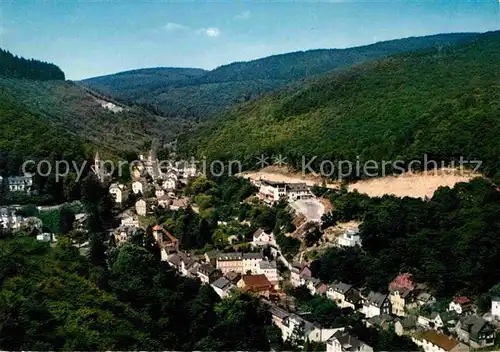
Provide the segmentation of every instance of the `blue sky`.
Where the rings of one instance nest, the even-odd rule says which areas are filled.
[[[162,66],[213,68],[230,62],[249,60],[280,53],[318,48],[342,48],[367,44],[382,40],[449,32],[482,32],[500,29],[500,2],[496,0],[472,1],[381,1],[283,2],[273,3],[242,1],[228,2],[185,2],[147,1],[60,1],[0,0],[0,46],[24,57],[33,57],[58,64],[70,79],[78,79],[131,69]]]

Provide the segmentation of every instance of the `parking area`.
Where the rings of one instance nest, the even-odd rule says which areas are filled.
[[[315,199],[308,199],[306,200],[299,200],[291,202],[290,204],[294,209],[302,214],[307,217],[307,219],[311,221],[320,222],[321,218],[325,211],[325,207],[319,200]]]

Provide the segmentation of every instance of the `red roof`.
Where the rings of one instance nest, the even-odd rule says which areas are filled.
[[[454,302],[460,304],[460,305],[469,304],[470,302],[468,298],[463,296],[462,297],[458,297],[454,299]]]
[[[166,230],[160,225],[158,225],[158,224],[153,227],[153,231],[162,231],[164,235],[166,235],[171,242],[179,241],[177,239]]]
[[[244,282],[246,287],[250,289],[259,290],[264,290],[269,289],[273,286],[264,274],[260,274],[258,275],[243,275],[242,279]]]

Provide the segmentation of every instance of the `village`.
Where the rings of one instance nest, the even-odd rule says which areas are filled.
[[[245,243],[250,251],[226,251],[223,247],[201,253],[181,248],[180,241],[170,233],[168,228],[161,224],[148,222],[148,215],[156,208],[167,209],[175,211],[190,206],[196,211],[196,206],[189,197],[182,194],[182,189],[199,176],[195,167],[186,163],[178,162],[161,171],[154,151],[150,151],[147,156],[138,155],[142,165],[133,171],[129,184],[110,183],[109,191],[117,205],[125,203],[129,197],[135,197],[132,207],[120,213],[120,226],[111,231],[110,235],[117,246],[124,244],[139,230],[150,226],[155,241],[160,249],[161,259],[182,276],[199,280],[202,284],[210,286],[223,299],[239,291],[249,292],[260,297],[267,306],[273,322],[281,331],[283,341],[298,339],[325,344],[327,352],[361,351],[368,352],[373,351],[373,347],[347,331],[347,326],[323,326],[312,319],[310,312],[302,312],[295,302],[294,291],[301,288],[313,297],[321,297],[334,303],[341,311],[342,316],[351,317],[369,327],[381,330],[392,330],[399,336],[406,336],[427,352],[457,352],[494,346],[497,331],[500,327],[500,297],[492,297],[490,312],[480,315],[468,297],[456,296],[446,305],[436,309],[436,298],[432,296],[425,283],[414,282],[411,273],[402,273],[387,285],[387,292],[375,292],[343,282],[326,283],[312,276],[312,272],[304,255],[285,256],[277,242],[275,234],[260,227],[253,233],[249,242]],[[310,224],[319,225],[325,210],[324,202],[320,201],[305,183],[274,182],[262,179],[251,179],[251,183],[258,189],[256,196],[258,202],[270,206],[284,199],[302,221],[301,226],[306,230]],[[342,229],[332,245],[339,247],[363,247],[358,225]],[[0,223],[2,227],[14,230],[26,225],[27,219],[15,214],[19,207],[0,208]],[[8,179],[8,185],[12,191],[30,192],[31,176]],[[97,153],[93,170],[99,181],[104,182],[107,176]],[[85,213],[76,214],[75,226],[83,229],[87,217]],[[41,241],[57,242],[53,233],[40,233],[36,238]],[[88,243],[77,243],[83,254]]]
[[[312,297],[320,296],[335,303],[345,316],[353,316],[368,327],[384,330],[392,329],[398,336],[406,336],[427,352],[455,352],[490,347],[494,345],[497,331],[500,327],[500,298],[493,296],[490,313],[479,315],[476,308],[467,297],[459,296],[452,299],[447,305],[436,310],[436,298],[432,296],[425,283],[414,282],[411,273],[402,273],[389,283],[386,292],[375,292],[343,282],[325,283],[314,277],[303,256],[285,259],[273,233],[260,228],[255,231],[249,244],[251,252],[226,252],[222,250],[213,250],[200,254],[182,249],[177,239],[162,224],[155,224],[152,229],[154,238],[161,250],[161,260],[166,262],[182,276],[198,279],[204,284],[210,286],[223,299],[238,291],[250,292],[261,297],[267,305],[274,324],[281,330],[283,340],[287,341],[300,335],[300,339],[326,344],[327,352],[362,351],[374,351],[372,346],[347,332],[346,326],[324,326],[313,320],[307,312],[302,312],[293,304],[294,298],[289,291],[304,286]],[[154,197],[138,199],[135,204],[135,213],[123,217],[121,225],[113,234],[118,245],[127,241],[133,231],[141,226],[139,219],[145,216],[151,207],[166,207],[175,210],[185,207],[190,203],[189,198],[180,196],[178,191],[197,175],[196,168],[178,164],[165,172],[159,169],[154,153],[150,152],[147,158],[140,156],[145,168],[133,173],[130,188],[135,195],[154,194]],[[271,205],[283,198],[308,223],[319,224],[326,208],[303,182],[292,184],[256,179],[251,181],[258,189],[257,197],[264,204]],[[358,226],[345,228],[337,238],[334,245],[341,247],[363,246]],[[110,191],[118,203],[125,200],[127,185],[111,184]],[[99,164],[96,160],[96,171],[99,176]]]

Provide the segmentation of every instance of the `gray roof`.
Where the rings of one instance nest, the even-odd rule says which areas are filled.
[[[250,252],[248,253],[243,253],[243,259],[261,259],[263,258],[263,254],[260,252]]]
[[[335,339],[342,345],[344,351],[358,351],[362,345],[367,345],[357,338],[344,331],[337,331],[328,341]]]
[[[334,291],[344,294],[352,287],[352,285],[341,282],[337,282],[339,283],[336,283],[331,286]]]
[[[264,260],[259,263],[260,270],[261,269],[276,269],[277,267],[276,262],[274,261],[264,261]]]
[[[470,337],[473,341],[477,341],[479,333],[486,327],[488,327],[488,323],[482,318],[478,316],[474,315],[469,315],[471,316],[467,316],[460,319],[462,329],[469,332],[470,333]]]
[[[408,329],[416,328],[416,326],[417,318],[414,316],[408,316],[401,320],[400,321],[400,322],[403,327],[403,328]]]
[[[387,296],[386,294],[382,294],[378,292],[370,291],[370,292],[367,298],[367,303],[369,304],[380,308],[383,304],[387,298]]]
[[[212,275],[216,270],[212,265],[208,264],[201,264],[198,269],[198,272],[204,274],[208,276]]]
[[[265,232],[262,228],[257,229],[254,233],[253,236],[253,237],[257,237],[261,235],[261,234]]]
[[[211,285],[220,289],[223,289],[231,285],[231,282],[224,277],[220,277],[214,281]]]
[[[309,189],[305,183],[289,183],[291,184],[287,184],[287,188],[288,188],[293,191],[305,191],[309,190]]]
[[[283,319],[289,316],[290,314],[290,313],[283,309],[276,306],[271,306],[269,310],[270,313],[274,316],[276,316],[280,318],[281,319]]]
[[[219,253],[217,256],[217,260],[241,260],[242,258],[242,254],[238,252],[233,252],[229,253]]]

